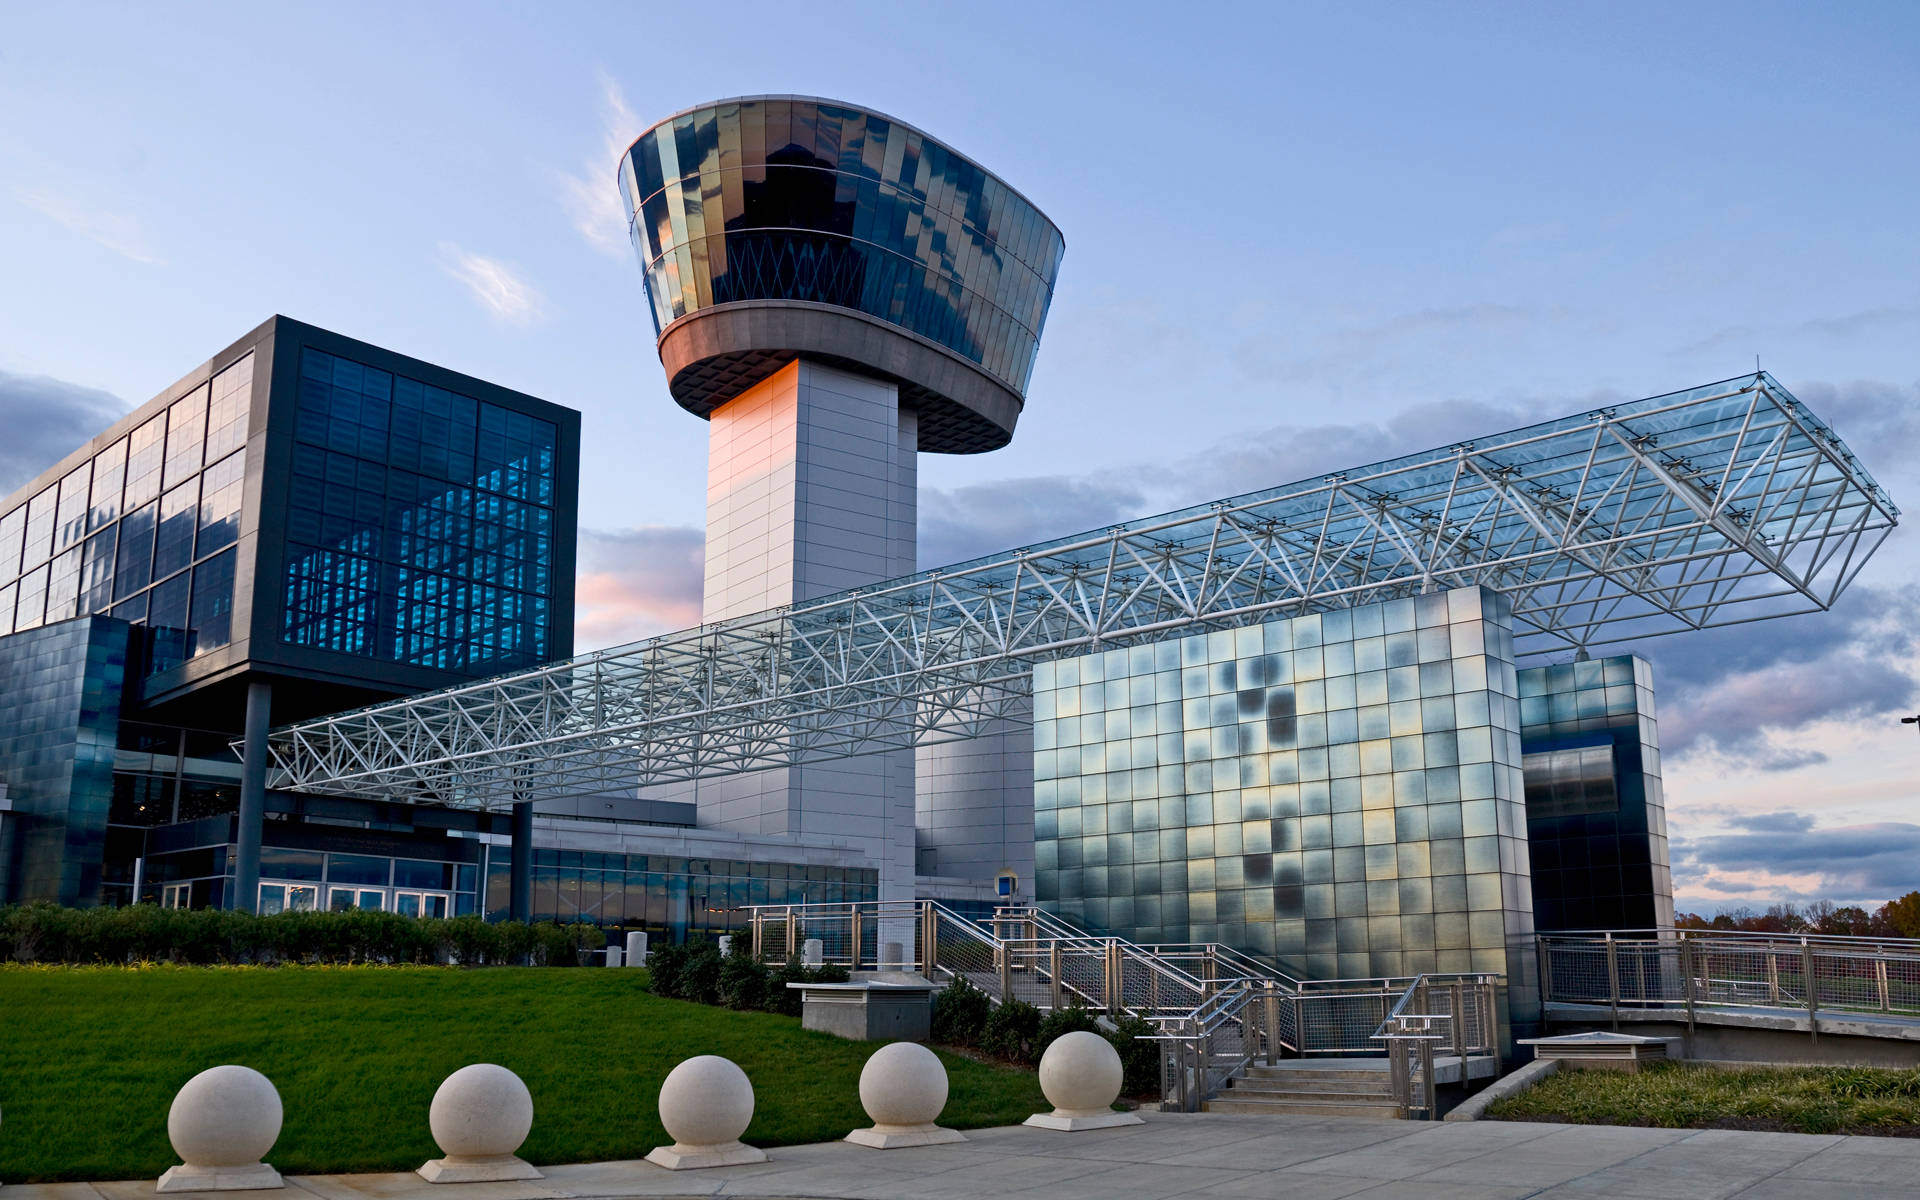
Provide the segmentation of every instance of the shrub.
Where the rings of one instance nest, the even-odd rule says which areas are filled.
[[[1159,1033],[1157,1026],[1142,1018],[1130,1015],[1121,1017],[1116,1023],[1116,1028],[1106,1035],[1113,1044],[1120,1057],[1124,1072],[1122,1094],[1129,1096],[1158,1096],[1162,1088],[1161,1072],[1162,1054],[1161,1043],[1145,1040]]]
[[[996,1007],[986,1021],[981,1046],[987,1052],[1016,1062],[1027,1063],[1034,1061],[1034,1047],[1041,1023],[1041,1013],[1033,1005],[1017,1000],[1009,1000]]]
[[[1039,1061],[1053,1041],[1067,1033],[1076,1031],[1099,1032],[1094,1014],[1077,1002],[1067,1007],[1050,1012],[1040,1023],[1035,1035],[1032,1051],[1033,1060]]]
[[[943,989],[935,995],[931,1020],[931,1039],[937,1042],[950,1045],[974,1047],[980,1045],[993,1005],[989,996],[963,976],[957,976]]]
[[[791,983],[807,982],[812,980],[812,970],[802,965],[797,957],[790,957],[785,963],[769,972],[763,1004],[767,1011],[789,1016],[801,1016],[803,1000],[801,992],[786,986]]]
[[[686,964],[689,946],[668,943],[650,947],[647,963],[652,994],[665,998],[680,998],[681,983]]]
[[[759,1009],[767,1003],[771,974],[768,968],[748,954],[738,953],[737,948],[740,943],[735,941],[736,952],[727,956],[720,964],[717,977],[718,1000],[727,1007],[738,1010]]]
[[[722,961],[717,945],[711,942],[690,942],[684,947],[685,955],[674,995],[678,998],[711,1005],[719,1002],[719,980]]]
[[[842,983],[849,982],[851,977],[848,967],[836,964],[825,964],[810,969],[809,981],[819,983]]]

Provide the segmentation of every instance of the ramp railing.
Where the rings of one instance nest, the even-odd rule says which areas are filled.
[[[1802,1010],[1807,1014],[1810,1034],[1817,1037],[1817,1015],[1824,1011],[1920,1018],[1920,940],[1753,933],[1713,930],[1647,930],[1543,935],[1538,940],[1543,1003],[1607,1006],[1617,1022],[1621,1010],[1662,1010],[1694,1020],[1697,1009],[1757,1008]]]

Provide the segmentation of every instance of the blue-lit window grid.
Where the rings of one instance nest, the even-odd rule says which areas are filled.
[[[549,422],[309,348],[303,352],[288,526],[289,549],[284,637],[290,643],[467,673],[484,674],[545,661],[550,639],[557,429]]]
[[[253,355],[247,354],[119,439],[59,481],[0,516],[0,636],[86,615],[107,613],[151,628],[147,673],[162,671],[231,642],[235,556],[227,549],[236,541],[252,386]]]
[[[619,178],[659,329],[686,313],[739,299],[795,299],[852,307],[934,340],[1024,392],[1063,248],[1059,233],[1037,210],[991,175],[917,132],[879,116],[808,100],[737,101],[691,112],[642,136],[623,163]]]

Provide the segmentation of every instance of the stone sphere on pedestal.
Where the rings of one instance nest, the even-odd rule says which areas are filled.
[[[881,1047],[870,1056],[860,1075],[859,1092],[864,1110],[875,1123],[872,1128],[853,1131],[846,1140],[880,1149],[941,1144],[966,1140],[961,1133],[934,1124],[948,1099],[949,1084],[945,1067],[931,1050],[915,1042],[896,1042]]]
[[[1100,1034],[1083,1030],[1068,1033],[1055,1040],[1043,1054],[1038,1073],[1042,1092],[1055,1107],[1053,1114],[1037,1114],[1025,1123],[1034,1126],[1072,1131],[1144,1123],[1136,1114],[1114,1112],[1111,1107],[1118,1097],[1124,1081],[1124,1069],[1114,1046]]]
[[[453,1073],[437,1089],[429,1109],[429,1128],[444,1157],[427,1162],[417,1173],[432,1183],[485,1182],[541,1178],[540,1172],[516,1156],[531,1129],[533,1118],[532,1096],[516,1073],[495,1064],[472,1064]]]
[[[702,1055],[681,1062],[668,1075],[661,1088],[658,1109],[661,1122],[675,1145],[655,1149],[646,1158],[671,1170],[766,1161],[763,1153],[739,1142],[751,1121],[754,1110],[754,1093],[748,1077],[736,1064],[720,1056]]]
[[[275,1143],[282,1128],[283,1107],[275,1087],[263,1074],[242,1065],[224,1065],[211,1068],[191,1078],[176,1095],[168,1113],[168,1137],[183,1165],[170,1169],[155,1187],[162,1192],[281,1187],[280,1176],[261,1161]]]
[[[242,1166],[260,1162],[275,1143],[283,1123],[283,1107],[276,1089],[263,1074],[241,1065],[222,1065],[201,1072],[184,1085],[174,1099],[168,1114],[169,1142],[185,1163],[192,1166]]]
[[[661,1089],[659,1104],[661,1123],[678,1144],[693,1146],[710,1146],[738,1141],[752,1120],[755,1100],[750,1080],[736,1064],[720,1056],[702,1055],[681,1062],[668,1075]]]
[[[514,1072],[494,1064],[472,1064],[453,1073],[439,1086],[430,1105],[429,1124],[433,1138],[446,1156],[476,1158],[515,1154],[531,1130],[533,1107],[530,1091]]]

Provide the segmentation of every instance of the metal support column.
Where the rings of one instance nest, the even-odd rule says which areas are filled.
[[[253,912],[257,910],[260,856],[265,808],[265,788],[272,693],[271,684],[264,680],[250,680],[247,688],[241,790],[235,838],[233,890],[225,906],[238,911]]]
[[[1617,946],[1612,933],[1608,932],[1605,937],[1605,942],[1612,1027],[1616,1032],[1619,1028],[1619,1015],[1620,987],[1617,952]]]
[[[1815,972],[1816,968],[1814,951],[1809,939],[1802,937],[1801,942],[1803,978],[1806,995],[1806,1007],[1808,1012],[1810,1040],[1817,1045],[1818,980]]]
[[[524,922],[531,920],[531,890],[533,867],[533,845],[532,828],[533,806],[532,802],[521,802],[511,805],[512,826],[511,831],[509,904],[509,919]]]

